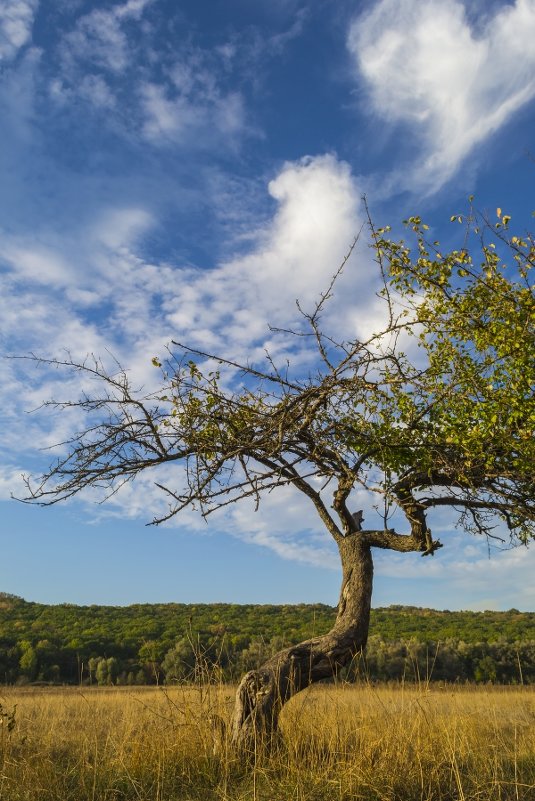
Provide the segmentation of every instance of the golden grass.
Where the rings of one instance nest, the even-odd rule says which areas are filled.
[[[246,770],[228,750],[214,756],[210,714],[229,717],[234,691],[229,687],[104,689],[28,689],[6,688],[0,691],[3,713],[16,709],[16,727],[9,733],[5,714],[0,729],[0,801],[342,801],[531,801],[535,800],[535,688],[402,687],[337,687],[323,684],[298,695],[284,709],[282,724],[284,742],[276,753]]]

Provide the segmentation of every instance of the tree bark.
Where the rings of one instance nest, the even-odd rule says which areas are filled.
[[[338,540],[343,573],[342,584],[337,616],[334,626],[327,634],[307,640],[284,650],[271,657],[261,668],[248,672],[241,681],[237,692],[231,727],[231,742],[239,752],[253,754],[271,748],[277,736],[279,716],[283,705],[294,695],[314,682],[333,677],[365,648],[368,635],[372,592],[373,564],[370,547],[365,540],[365,532],[355,532]]]

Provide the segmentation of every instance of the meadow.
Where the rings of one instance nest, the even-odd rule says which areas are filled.
[[[225,744],[215,755],[211,715],[229,718],[235,688],[208,685],[155,688],[0,688],[0,801],[291,801],[510,801],[535,800],[535,689],[528,687],[475,687],[425,684],[418,686],[320,685],[298,695],[285,707],[282,720],[283,742],[274,754],[257,758],[248,768],[239,762]]]

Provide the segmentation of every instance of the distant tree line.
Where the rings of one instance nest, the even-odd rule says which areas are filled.
[[[329,629],[337,612],[327,605],[270,606],[217,604],[207,605],[161,604],[120,607],[60,605],[53,606],[34,603],[0,592],[0,683],[10,684],[42,682],[104,686],[209,681],[234,681],[247,670],[257,668],[282,648]],[[395,606],[372,611],[372,632],[365,655],[345,670],[347,680],[396,681],[424,681],[516,683],[535,683],[535,613],[505,612],[441,612],[413,607]]]

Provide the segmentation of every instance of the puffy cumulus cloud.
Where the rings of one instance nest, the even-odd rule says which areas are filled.
[[[266,291],[268,286],[284,279],[285,288],[295,297],[299,297],[306,302],[313,300],[318,292],[326,288],[326,282],[336,269],[358,229],[360,216],[357,189],[348,164],[337,160],[334,156],[327,155],[286,164],[280,174],[268,184],[269,193],[278,203],[279,207],[267,239],[267,248],[258,257],[263,260],[270,259],[259,271]]]
[[[34,18],[39,4],[39,0],[4,0],[0,5],[0,62],[12,60],[21,48],[30,41]]]
[[[305,310],[312,310],[342,261],[361,225],[358,188],[348,165],[330,154],[285,164],[278,175],[269,184],[269,193],[278,205],[273,218],[251,236],[252,246],[246,255],[227,261],[211,271],[191,272],[182,287],[165,303],[171,327],[179,334],[187,332],[197,345],[207,349],[219,347],[222,342],[234,349],[236,356],[255,358],[267,346],[271,350],[288,346],[288,337],[278,338],[269,334],[268,325],[286,327],[299,324],[300,316],[296,306],[297,299]],[[360,311],[366,308],[376,288],[369,261],[358,264],[351,264],[342,278],[334,302],[326,308],[325,321],[336,329],[344,327],[346,336],[357,330]]]
[[[470,25],[464,5],[457,0],[382,0],[355,20],[350,28],[347,43],[358,69],[359,76],[367,87],[371,104],[376,113],[390,121],[406,123],[424,141],[424,151],[411,175],[413,187],[434,191],[450,178],[463,160],[474,148],[507,122],[513,114],[535,96],[535,0],[517,0],[512,4],[504,4],[495,13],[480,19],[477,31]]]
[[[155,221],[147,210],[139,207],[107,209],[84,234],[83,262],[75,260],[80,241],[80,231],[69,248],[72,259],[61,259],[33,243],[18,266],[21,278],[42,262],[46,268],[41,274],[41,281],[47,273],[56,287],[63,278],[68,300],[75,314],[81,316],[89,305],[96,311],[100,305],[106,305],[106,324],[100,335],[108,337],[108,348],[147,382],[150,378],[150,358],[156,353],[162,354],[165,342],[175,338],[207,350],[223,351],[241,360],[263,359],[267,347],[275,357],[288,355],[292,344],[287,336],[276,336],[268,326],[299,324],[300,318],[295,302],[298,298],[305,309],[312,309],[321,292],[325,290],[360,226],[359,192],[348,165],[329,154],[285,164],[267,188],[276,206],[271,220],[249,232],[247,253],[204,270],[178,265],[150,263],[138,255],[138,245]],[[369,261],[349,266],[334,300],[326,309],[325,323],[339,329],[347,325],[351,335],[356,329],[363,319],[371,326],[370,303],[375,287]],[[62,270],[66,263],[72,270]]]

